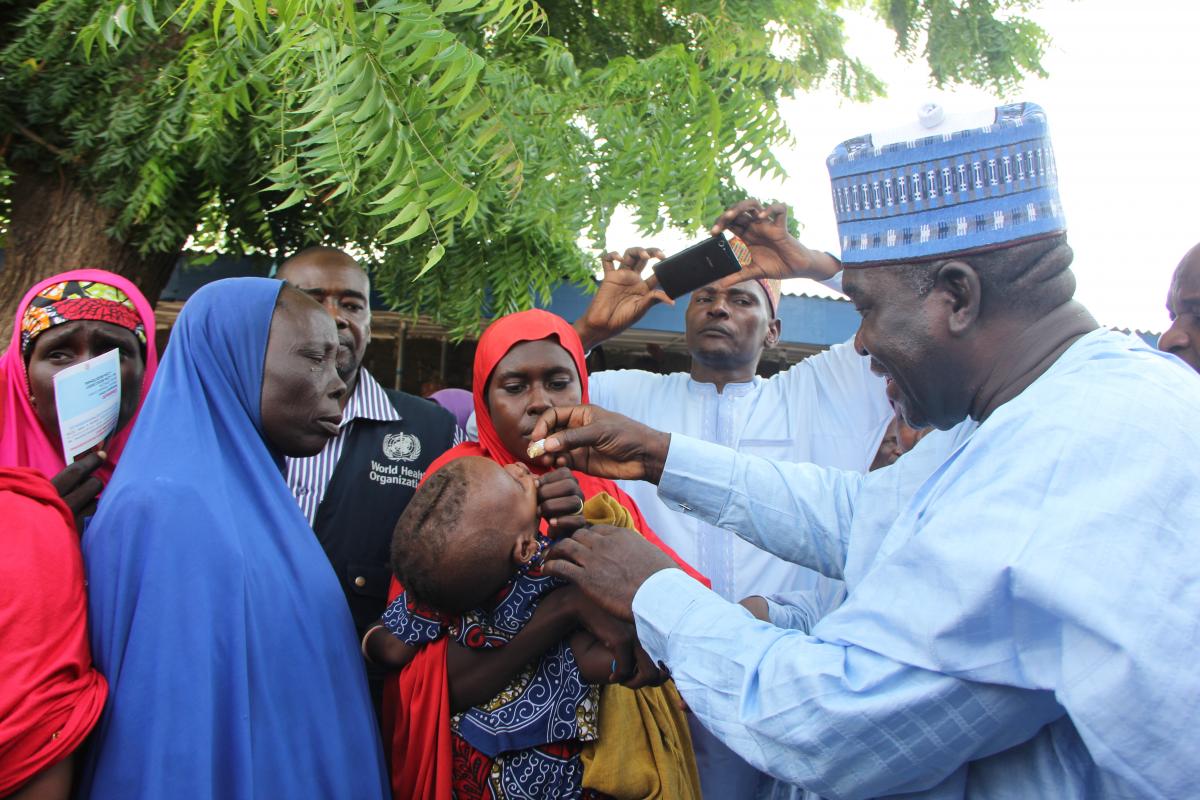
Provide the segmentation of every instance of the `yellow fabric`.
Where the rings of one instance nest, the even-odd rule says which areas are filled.
[[[582,786],[623,800],[639,800],[657,798],[664,800],[701,800],[700,783],[690,735],[680,696],[672,682],[660,686],[632,690],[619,685],[608,685],[601,688],[598,741],[584,744],[581,757],[584,770]],[[589,523],[632,528],[632,519],[628,510],[606,493],[600,492],[585,503],[583,513]]]
[[[584,503],[583,515],[587,523],[611,525],[617,527],[634,528],[632,514],[614,498],[606,492],[601,491],[594,495]]]
[[[598,740],[584,745],[581,755],[584,786],[623,800],[659,798],[663,800],[701,800],[699,777],[689,732],[678,692],[672,682],[660,686],[633,690],[617,685],[605,685],[601,691]]]

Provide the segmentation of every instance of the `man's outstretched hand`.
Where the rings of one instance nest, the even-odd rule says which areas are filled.
[[[606,525],[594,525],[577,531],[572,537],[555,543],[547,552],[543,572],[573,583],[593,602],[603,610],[620,620],[633,622],[632,601],[638,589],[653,573],[676,567],[672,559],[633,530]]]
[[[753,278],[809,278],[815,280],[825,280],[833,277],[841,268],[841,264],[827,253],[810,250],[789,233],[787,226],[788,207],[780,202],[765,207],[756,199],[746,199],[730,207],[717,218],[709,232],[716,236],[726,229],[741,238],[751,250],[752,263],[737,273],[719,281],[717,285],[728,286]]]
[[[624,416],[593,405],[550,408],[541,415],[530,435],[529,458],[541,457],[545,466],[565,466],[599,477],[657,482],[661,475],[669,447],[670,434],[655,430]],[[536,452],[540,446],[544,452]]]
[[[625,330],[639,321],[651,307],[660,302],[673,305],[674,301],[658,288],[656,276],[642,279],[642,273],[651,259],[661,259],[665,257],[659,248],[628,248],[623,255],[611,251],[601,257],[605,277],[587,310],[574,324],[586,351]]]

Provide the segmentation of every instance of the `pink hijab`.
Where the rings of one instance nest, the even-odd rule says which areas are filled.
[[[26,310],[36,295],[50,285],[72,280],[101,282],[119,289],[127,295],[133,303],[145,329],[146,341],[145,365],[139,409],[147,394],[157,367],[157,354],[155,340],[155,320],[152,307],[136,286],[121,276],[103,270],[81,269],[67,271],[39,282],[26,293],[16,311],[12,336],[7,350],[0,358],[0,467],[32,467],[51,479],[66,467],[61,451],[46,435],[30,402],[27,376],[21,346],[21,322]],[[110,440],[107,447],[108,461],[97,473],[106,482],[136,421],[136,414],[126,427]]]

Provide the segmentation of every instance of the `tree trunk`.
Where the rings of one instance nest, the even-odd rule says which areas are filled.
[[[81,268],[105,269],[122,275],[138,286],[153,305],[169,279],[183,244],[171,252],[141,255],[134,246],[111,238],[107,232],[116,215],[112,210],[101,207],[90,193],[76,182],[65,168],[51,174],[33,163],[10,163],[16,174],[11,193],[11,220],[0,278],[0,344],[0,350],[7,348],[16,306],[33,283],[68,269]]]

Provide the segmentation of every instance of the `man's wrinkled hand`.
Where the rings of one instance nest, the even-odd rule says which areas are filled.
[[[593,405],[550,408],[541,415],[530,435],[531,446],[527,455],[531,458],[541,458],[546,465],[566,466],[595,476],[615,479],[659,481],[669,446],[670,435],[650,428],[621,415]]]
[[[752,262],[739,272],[717,282],[721,286],[730,286],[749,279],[762,278],[774,279],[805,278],[820,280],[832,278],[841,268],[840,263],[826,253],[810,250],[789,233],[787,222],[788,209],[785,204],[777,203],[764,207],[757,199],[746,199],[730,207],[717,218],[711,229],[713,236],[727,230],[741,238],[751,250]]]
[[[548,550],[542,572],[571,582],[602,610],[620,620],[633,622],[632,601],[638,589],[654,572],[677,567],[670,557],[637,533],[628,529],[605,525],[596,525],[581,529],[570,538],[559,541]],[[598,638],[604,639],[594,631]]]

